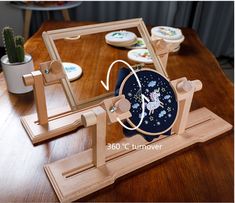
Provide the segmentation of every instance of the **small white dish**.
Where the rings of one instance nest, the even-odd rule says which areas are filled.
[[[62,63],[66,74],[69,80],[69,81],[73,81],[81,77],[82,73],[82,68],[78,65],[74,63],[66,62],[64,62]]]
[[[148,50],[146,49],[134,49],[128,52],[128,58],[131,60],[136,61],[134,62],[144,63],[148,64],[153,63],[152,59]]]

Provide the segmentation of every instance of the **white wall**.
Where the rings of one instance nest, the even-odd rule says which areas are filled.
[[[6,1],[0,1],[0,31],[2,32],[3,27],[5,26],[9,26],[13,28],[15,33],[15,34],[19,34],[22,35],[23,31],[23,11],[20,9],[15,8],[8,4],[10,3]],[[0,46],[3,46],[2,41],[2,37],[0,37]]]

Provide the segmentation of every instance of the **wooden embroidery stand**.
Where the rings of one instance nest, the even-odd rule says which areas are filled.
[[[130,138],[124,138],[118,142],[120,149],[111,150],[106,144],[106,127],[108,123],[111,124],[117,121],[118,116],[121,120],[131,117],[129,110],[130,108],[129,102],[121,95],[117,97],[113,97],[113,93],[106,94],[82,103],[77,103],[63,71],[53,40],[62,37],[71,37],[84,34],[89,34],[98,32],[122,29],[137,26],[141,34],[144,39],[152,57],[156,68],[162,75],[166,72],[162,62],[154,53],[154,48],[152,44],[143,22],[140,18],[131,20],[114,22],[92,26],[85,26],[63,30],[49,31],[51,33],[44,33],[44,39],[52,59],[59,61],[47,62],[41,65],[41,71],[36,71],[24,76],[24,81],[26,85],[33,85],[37,109],[37,114],[22,117],[22,123],[33,143],[38,143],[71,131],[81,126],[92,128],[92,148],[61,160],[45,165],[45,171],[58,197],[61,202],[74,201],[89,194],[114,183],[116,179],[139,168],[196,143],[200,142],[204,142],[217,136],[231,129],[231,125],[208,109],[203,108],[190,112],[190,108],[194,92],[199,91],[202,87],[200,80],[189,81],[184,77],[171,81],[179,103],[179,109],[176,122],[173,127],[171,136],[161,136],[151,142],[147,142],[143,137],[138,134]],[[60,83],[63,87],[70,104],[71,109],[66,111],[62,110],[56,110],[53,115],[48,116],[45,99],[44,86],[49,84]],[[142,146],[140,149],[133,148],[133,146]]]

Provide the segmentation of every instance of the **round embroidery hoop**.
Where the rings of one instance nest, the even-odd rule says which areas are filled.
[[[107,43],[114,46],[121,46],[125,47],[126,46],[130,46],[136,43],[137,39],[137,36],[132,32],[126,31],[122,30],[124,31],[117,31],[111,32],[105,35],[105,39],[106,43]]]
[[[150,54],[148,50],[149,49],[133,49],[129,51],[128,54],[128,58],[133,61],[140,63],[152,64],[153,62],[152,58],[150,58]]]
[[[151,34],[156,37],[161,39],[168,40],[181,40],[183,37],[182,31],[178,28],[171,27],[167,26],[156,26],[158,27],[153,27],[151,30]]]
[[[145,114],[146,114],[142,123],[136,130],[146,135],[152,135],[152,136],[164,134],[171,129],[175,122],[178,114],[178,104],[177,95],[174,89],[168,79],[160,74],[155,70],[146,68],[136,71],[136,73],[139,78],[141,82],[142,88],[142,92],[145,96],[151,100],[145,106]],[[127,100],[129,100],[131,104],[131,109],[132,117],[126,120],[132,127],[136,127],[140,120],[140,114],[142,111],[141,105],[141,101],[137,97],[138,87],[136,79],[133,73],[130,73],[123,81],[120,87],[119,91],[119,95],[124,94]],[[158,106],[159,102],[163,103],[163,107]],[[164,88],[167,92],[163,93]],[[168,100],[172,101],[170,104]],[[154,88],[160,88],[159,90],[157,89]],[[169,113],[171,115],[169,118]],[[149,91],[148,93],[147,88]]]
[[[62,63],[66,74],[69,80],[69,81],[73,81],[81,77],[82,73],[82,68],[78,65],[74,63],[66,62],[64,62]]]

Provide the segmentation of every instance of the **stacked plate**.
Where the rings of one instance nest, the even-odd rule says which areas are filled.
[[[132,50],[128,52],[128,58],[136,62],[145,63],[152,63],[152,59],[147,49],[145,49],[146,47],[146,45],[143,39],[141,38],[137,38],[137,35],[136,37],[135,33],[127,31],[116,31],[106,34],[105,39],[106,43],[117,47],[123,47],[128,49],[132,49]]]
[[[179,50],[180,48],[180,43],[181,43],[184,41],[184,37],[180,29],[166,26],[156,26],[158,27],[153,27],[151,30],[151,36],[153,40],[155,40],[162,39],[168,43],[171,43],[174,48],[173,47],[173,52],[175,52]]]
[[[136,44],[137,40],[137,35],[136,37],[135,33],[127,31],[116,31],[106,34],[105,38],[106,42],[107,43],[114,46],[119,47],[129,47],[135,44]]]

